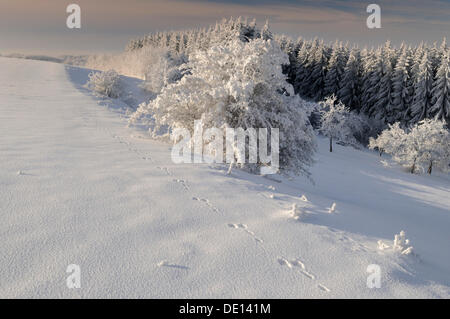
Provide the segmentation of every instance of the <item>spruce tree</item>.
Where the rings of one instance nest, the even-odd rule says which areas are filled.
[[[310,83],[310,88],[308,96],[309,97],[316,101],[318,101],[323,98],[324,94],[323,95],[324,87],[324,81],[326,73],[326,64],[327,64],[324,46],[323,42],[321,41],[318,46],[317,46],[313,56],[311,70],[306,79],[306,81]]]
[[[444,119],[450,124],[450,60],[450,51],[448,50],[443,56],[441,63],[437,71],[433,84],[431,94],[431,106],[427,115],[432,118]]]
[[[387,106],[386,123],[393,123],[398,121],[402,121],[405,119],[403,117],[409,107],[411,100],[411,84],[409,72],[409,68],[410,62],[409,53],[406,47],[404,46],[399,57],[393,73],[392,81],[391,96],[390,102]]]
[[[359,64],[359,53],[357,49],[353,49],[350,53],[347,63],[345,67],[342,79],[342,86],[338,92],[338,97],[345,105],[351,109],[360,109],[359,100],[359,94],[360,96],[359,87],[359,78],[358,74]]]
[[[324,96],[328,96],[333,94],[337,94],[341,86],[341,82],[344,72],[345,65],[344,56],[344,52],[342,48],[342,44],[338,44],[337,40],[332,49],[332,53],[328,62],[327,71],[324,81],[324,93],[323,91]]]
[[[417,75],[415,75],[414,86],[414,92],[413,101],[408,115],[409,123],[416,123],[424,119],[426,115],[429,108],[430,100],[430,94],[432,86],[433,81],[432,68],[431,62],[428,57],[428,53],[425,53],[422,58],[420,63],[417,69]]]
[[[391,83],[393,72],[393,67],[392,63],[394,54],[389,41],[385,45],[381,52],[381,59],[378,60],[381,65],[381,77],[380,82],[378,88],[377,97],[373,105],[374,117],[380,121],[387,122],[386,117],[386,108],[391,98],[391,91],[392,83]]]

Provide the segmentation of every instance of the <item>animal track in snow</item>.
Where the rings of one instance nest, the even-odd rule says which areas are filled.
[[[172,176],[172,174],[170,170],[166,167],[159,167],[158,165],[157,169],[164,171],[168,176]]]
[[[25,172],[21,170],[20,169],[17,173],[17,175],[22,176],[35,176],[35,175],[28,173]]]
[[[124,144],[125,144],[130,152],[134,152],[137,156],[144,160],[151,161],[152,161],[151,157],[143,155],[138,149],[134,147],[132,143],[126,141],[119,136],[115,134],[113,134],[112,137],[117,140],[118,140],[119,143]]]
[[[330,292],[330,289],[325,286],[321,284],[318,284],[318,288],[326,292]]]
[[[189,267],[181,265],[174,264],[169,262],[165,260],[163,260],[157,264],[159,268],[160,267],[165,267],[181,269],[185,269],[185,270],[189,269]]]
[[[306,267],[304,263],[299,259],[295,259],[290,261],[284,258],[280,257],[278,260],[279,264],[283,266],[288,266],[286,267],[293,269],[291,268],[295,267],[299,268],[300,273],[301,273],[310,279],[313,280],[315,279],[315,275],[314,275],[306,270]]]
[[[350,248],[352,251],[356,251],[367,252],[368,250],[368,248],[364,245],[351,238],[347,236],[342,233],[338,233],[340,234],[340,237],[338,239],[340,242],[345,243],[345,244],[350,246]]]
[[[185,190],[189,190],[189,186],[188,186],[186,181],[181,179],[173,179],[173,181],[182,185]]]
[[[289,261],[283,258],[278,258],[278,260],[279,264],[283,266],[285,265],[289,268],[292,268],[293,266]]]
[[[192,199],[197,201],[205,203],[207,206],[215,212],[218,213],[220,213],[219,209],[211,204],[209,200],[207,199],[195,197],[192,198]]]
[[[286,266],[291,269],[295,269],[294,266],[298,269],[300,273],[304,275],[308,278],[312,280],[316,279],[315,275],[311,273],[307,270],[305,265],[304,262],[297,258],[292,260],[288,260],[280,256],[277,260],[280,265],[282,266]],[[327,292],[328,292],[332,291],[324,285],[319,283],[317,286],[320,290]]]
[[[249,230],[247,225],[245,224],[240,223],[238,224],[230,224],[232,223],[228,224],[228,227],[235,229],[240,229],[244,231],[251,236],[252,236],[255,241],[259,243],[263,243],[263,240],[257,237],[254,232]]]
[[[291,262],[294,265],[301,267],[301,269],[306,270],[305,264],[300,260],[298,259],[296,259]]]
[[[124,144],[128,146],[130,145],[130,143],[126,141],[123,140],[120,136],[113,134],[112,137],[118,140],[119,143]]]

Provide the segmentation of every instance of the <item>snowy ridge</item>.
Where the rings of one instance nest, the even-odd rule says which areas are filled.
[[[290,180],[276,176],[281,182],[234,170],[228,176],[226,166],[202,164],[173,164],[170,159],[170,145],[149,139],[146,133],[126,126],[125,103],[97,99],[81,87],[87,80],[88,71],[53,63],[0,58],[0,164],[0,235],[0,297],[79,297],[228,298],[335,298],[450,297],[450,252],[448,248],[450,217],[449,175],[419,176],[404,172],[387,157],[380,158],[376,152],[362,151],[336,145],[332,153],[328,153],[328,141],[320,138],[316,164],[310,169],[315,185],[303,177]],[[414,247],[415,255],[403,255],[377,248],[380,240],[390,245],[402,229]],[[70,264],[81,265],[81,289],[66,288],[66,267]],[[367,288],[367,266],[377,264],[381,269],[381,289]],[[137,80],[124,78],[130,88],[136,88]]]

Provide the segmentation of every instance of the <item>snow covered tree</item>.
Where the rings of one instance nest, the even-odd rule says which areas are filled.
[[[408,146],[409,150],[408,154],[410,159],[412,158],[417,167],[421,167],[424,171],[426,167],[428,174],[431,174],[433,167],[438,167],[444,170],[448,170],[450,163],[449,153],[450,145],[450,132],[446,129],[444,121],[429,119],[425,119],[413,126],[408,136]]]
[[[163,128],[167,128],[165,136],[169,137],[171,132],[177,128],[184,128],[193,133],[195,120],[201,121],[202,129],[213,128],[241,128],[245,130],[253,128],[278,128],[280,136],[279,149],[280,171],[287,173],[291,172],[309,175],[308,166],[312,164],[316,145],[313,130],[307,117],[306,103],[295,94],[291,85],[286,82],[286,77],[282,72],[282,65],[288,63],[288,57],[273,40],[254,39],[247,42],[236,40],[224,45],[213,46],[206,51],[198,50],[191,55],[188,65],[190,73],[185,75],[179,82],[167,85],[155,100],[141,106],[133,117],[132,123],[149,114],[153,115],[154,127],[150,130],[155,134],[159,134]],[[253,169],[252,165],[242,164],[246,168]]]
[[[388,106],[391,99],[392,80],[393,74],[393,51],[390,46],[390,42],[388,41],[383,48],[381,52],[381,58],[377,60],[381,66],[381,77],[376,96],[376,98],[373,104],[373,117],[380,121],[387,122],[386,116],[386,107]]]
[[[117,72],[113,70],[102,72],[93,72],[89,74],[89,79],[86,85],[87,88],[93,91],[96,96],[102,97],[117,98],[121,96],[123,92],[123,83],[120,76]]]
[[[411,78],[414,84],[417,82],[417,77],[419,73],[419,68],[423,58],[424,54],[427,53],[428,55],[428,50],[425,50],[425,47],[423,42],[421,42],[418,47],[413,50],[411,66]]]
[[[153,61],[147,65],[147,69],[145,73],[145,77],[144,81],[141,85],[141,87],[150,92],[158,95],[164,87],[181,79],[183,75],[183,70],[179,67],[187,61],[185,54],[179,54],[171,53],[165,49],[160,49],[160,52],[156,52],[152,55]]]
[[[399,160],[404,157],[407,152],[407,135],[404,130],[400,126],[400,122],[396,122],[396,123],[388,125],[388,129],[384,130],[377,138],[370,138],[369,145],[369,149],[378,149],[380,156],[384,153],[390,154],[394,156],[397,156]]]
[[[441,63],[437,71],[433,84],[431,92],[431,105],[428,113],[429,117],[434,117],[439,119],[443,119],[450,123],[450,50],[446,50],[448,51],[443,55]]]
[[[296,83],[297,79],[296,78],[298,70],[298,55],[302,47],[303,43],[303,41],[301,37],[300,36],[295,44],[293,41],[289,41],[291,42],[287,48],[283,50],[283,51],[287,53],[289,58],[289,65],[284,65],[283,68],[283,73],[287,74],[288,76],[288,82],[292,84],[294,87],[295,92],[296,90]]]
[[[309,60],[309,46],[307,42],[303,42],[303,44],[297,55],[296,66],[296,70],[294,86],[295,91],[298,92],[301,96],[305,96],[309,90],[308,84],[305,80],[309,71],[308,58]]]
[[[340,100],[346,105],[353,109],[359,109],[359,97],[360,93],[359,80],[359,56],[358,51],[354,49],[350,53],[349,57],[343,72],[342,80],[340,85],[340,89],[337,94]]]
[[[265,40],[272,40],[273,38],[272,32],[270,30],[269,23],[267,19],[261,31],[261,38]]]
[[[319,102],[321,115],[321,125],[319,131],[325,136],[329,138],[329,151],[333,152],[333,140],[356,146],[357,142],[355,138],[355,132],[360,132],[362,129],[363,122],[359,119],[357,115],[350,112],[342,102],[337,102],[337,97],[333,95],[328,97],[323,101]]]
[[[402,120],[405,113],[409,107],[411,102],[412,90],[409,71],[410,61],[409,53],[406,47],[403,48],[396,65],[393,74],[392,81],[391,98],[389,103],[387,106],[387,122],[390,123],[396,122]]]
[[[415,76],[414,82],[414,94],[412,104],[409,111],[409,123],[416,123],[419,121],[424,119],[427,114],[430,104],[430,94],[432,87],[432,82],[433,78],[431,61],[429,60],[427,52],[422,57],[417,69]]]
[[[449,170],[450,160],[450,133],[445,127],[445,122],[437,120],[425,119],[413,126],[410,130],[406,131],[401,128],[399,122],[389,126],[389,128],[381,133],[377,139],[371,139],[369,146],[371,148],[378,148],[381,152],[385,152],[392,155],[395,161],[410,168],[410,172],[413,173],[419,168],[423,170],[427,169],[427,173],[431,174],[433,167],[438,167],[444,171]]]
[[[374,106],[376,102],[382,75],[382,70],[381,49],[379,49],[375,52],[368,52],[363,55],[362,60],[362,71],[361,69],[362,77],[361,100],[361,111],[371,117],[376,117],[378,110]]]
[[[180,52],[181,47],[180,46],[180,35],[175,33],[172,33],[169,39],[169,43],[168,45],[169,49],[173,52]]]
[[[309,85],[309,95],[313,100],[317,101],[323,98],[325,74],[326,74],[327,59],[323,41],[321,41],[317,46],[313,53],[311,64],[311,72],[307,76],[305,80]]]
[[[333,47],[331,56],[328,62],[327,70],[326,75],[324,81],[324,96],[328,96],[333,94],[337,94],[337,93],[341,86],[341,82],[343,75],[346,62],[345,60],[344,51],[341,43],[340,45],[337,41]]]
[[[296,93],[309,100],[318,101],[331,94],[336,94],[341,101],[352,110],[357,110],[378,121],[391,124],[399,120],[405,125],[413,124],[422,119],[436,117],[450,121],[448,85],[448,47],[444,38],[441,45],[436,43],[431,48],[421,44],[414,50],[403,44],[399,49],[393,48],[388,40],[383,47],[362,50],[356,49],[349,50],[348,44],[344,45],[336,43],[332,46],[324,44],[320,39],[294,41],[288,36],[271,33],[268,22],[259,30],[256,26],[256,22],[240,18],[224,19],[209,28],[172,32],[159,32],[137,39],[131,40],[127,47],[127,52],[145,51],[149,47],[169,50],[171,54],[185,54],[186,56],[200,49],[205,51],[214,46],[226,45],[237,39],[246,42],[258,38],[265,40],[272,39],[279,44],[281,50],[288,54],[289,62],[283,66],[283,73],[288,75],[287,81],[292,84]],[[125,61],[133,60],[127,55],[120,57]],[[427,88],[429,76],[431,76],[431,88]],[[103,70],[113,68],[120,73],[124,73],[114,67],[103,68]],[[423,59],[426,52],[428,62]]]

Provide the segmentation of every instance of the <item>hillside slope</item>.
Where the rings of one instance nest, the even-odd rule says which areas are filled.
[[[0,58],[0,256],[0,297],[79,297],[228,298],[333,298],[450,297],[450,181],[448,176],[419,176],[407,174],[384,158],[385,166],[375,153],[337,146],[332,154],[327,152],[327,141],[320,139],[316,165],[312,169],[315,185],[303,178],[272,180],[235,170],[229,176],[222,165],[194,164],[173,164],[170,159],[170,145],[148,139],[142,131],[127,127],[121,102],[99,101],[80,86],[87,81],[88,70],[45,62]],[[417,256],[404,256],[376,249],[378,239],[391,244],[395,234],[405,229]],[[81,266],[81,289],[66,288],[66,268],[70,263]],[[367,289],[367,268],[371,263],[381,266],[381,289]],[[302,220],[294,219],[290,211],[295,202]],[[126,79],[131,88],[136,91],[137,80]],[[336,210],[328,212],[334,202]]]

